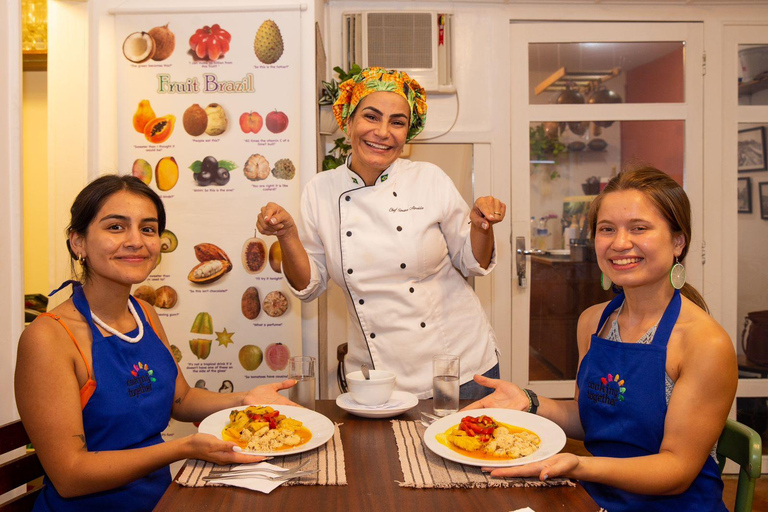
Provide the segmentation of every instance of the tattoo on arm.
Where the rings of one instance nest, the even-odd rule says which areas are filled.
[[[182,402],[182,398],[181,397],[177,397],[179,398],[176,398],[175,402],[176,404],[180,404]]]
[[[85,436],[83,434],[80,434],[73,436],[78,438],[82,441],[83,445],[83,446],[87,451],[87,445]]]

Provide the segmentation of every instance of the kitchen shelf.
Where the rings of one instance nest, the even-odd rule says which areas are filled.
[[[738,92],[739,96],[750,95],[763,90],[768,89],[768,76],[763,76],[761,79],[755,80],[739,84]]]
[[[535,94],[538,95],[546,91],[563,91],[569,83],[576,85],[580,89],[587,88],[607,81],[621,74],[621,67],[615,67],[609,70],[601,71],[568,71],[563,66],[537,85],[535,89]]]

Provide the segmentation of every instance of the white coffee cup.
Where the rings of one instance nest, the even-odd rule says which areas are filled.
[[[369,370],[370,376],[370,380],[366,380],[361,371],[352,372],[347,374],[346,378],[349,391],[355,401],[362,405],[372,406],[381,405],[387,402],[391,396],[395,386],[396,376],[393,372],[382,370]]]

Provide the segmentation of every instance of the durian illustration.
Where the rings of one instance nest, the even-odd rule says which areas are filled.
[[[266,20],[261,25],[257,31],[254,42],[254,50],[257,57],[263,64],[272,64],[278,61],[282,55],[284,48],[282,36],[279,28],[273,20]]]

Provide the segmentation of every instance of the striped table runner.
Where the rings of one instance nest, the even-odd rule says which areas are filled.
[[[402,487],[425,488],[475,488],[498,487],[536,487],[575,486],[568,478],[554,478],[543,482],[536,478],[493,478],[481,471],[480,467],[469,466],[453,462],[434,454],[422,441],[426,428],[418,421],[393,420],[392,423],[398,449],[399,458],[405,481],[398,483]]]

